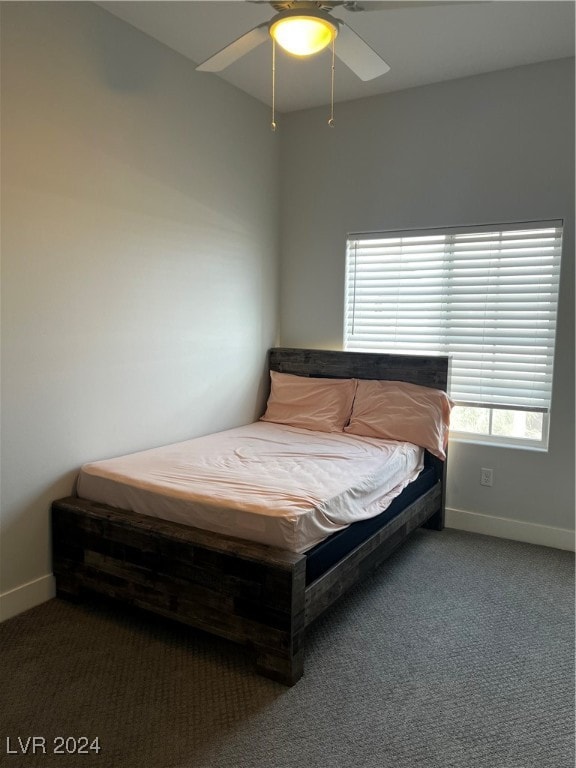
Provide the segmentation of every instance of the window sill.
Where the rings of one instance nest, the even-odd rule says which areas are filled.
[[[450,434],[449,443],[453,442],[485,446],[492,448],[517,449],[543,453],[548,453],[548,446],[538,443],[531,443],[528,441],[516,441],[504,438],[495,440],[493,436]]]

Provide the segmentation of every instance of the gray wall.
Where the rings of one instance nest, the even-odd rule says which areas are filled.
[[[178,440],[252,421],[261,410],[266,350],[277,337],[278,141],[270,132],[268,108],[211,75],[196,73],[191,62],[90,3],[7,3],[2,6],[2,519],[0,588],[6,615],[50,593],[49,502],[71,492],[74,473],[82,462]]]
[[[504,222],[564,217],[565,233],[549,453],[451,442],[447,502],[457,523],[466,525],[466,512],[558,529],[574,529],[574,63],[570,59],[512,69],[337,105],[335,129],[326,127],[326,109],[309,110],[285,116],[282,122],[281,341],[285,346],[341,348],[343,341],[343,314],[345,242],[347,232]],[[479,486],[480,467],[494,467],[494,487]],[[522,528],[508,525],[499,530],[512,536]]]

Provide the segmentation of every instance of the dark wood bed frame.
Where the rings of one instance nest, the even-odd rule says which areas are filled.
[[[354,585],[381,564],[415,528],[424,525],[441,531],[444,524],[445,463],[428,456],[435,465],[438,483],[313,582],[306,585],[306,556],[142,515],[74,497],[58,500],[52,504],[53,566],[58,596],[77,599],[81,593],[90,591],[106,595],[234,641],[247,644],[255,650],[257,671],[291,686],[303,675],[305,628]],[[327,377],[400,380],[446,390],[449,358],[293,349],[272,349],[269,354],[269,369],[292,374]]]

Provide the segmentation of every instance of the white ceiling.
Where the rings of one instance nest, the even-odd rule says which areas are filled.
[[[341,101],[547,60],[574,56],[574,0],[549,1],[545,0],[494,0],[490,2],[448,3],[411,8],[407,0],[399,8],[353,13],[339,7],[332,13],[344,20],[379,53],[391,68],[387,74],[368,82],[362,82],[342,63],[336,62],[335,99]],[[268,4],[231,0],[143,0],[130,2],[99,2],[102,7],[197,63],[201,62],[256,25],[271,18],[275,12]],[[280,113],[327,104],[330,98],[330,54],[325,51],[309,60],[291,59],[282,52],[277,61],[276,106]],[[271,104],[271,46],[264,44],[218,74],[202,73],[204,77],[221,77],[264,103]]]

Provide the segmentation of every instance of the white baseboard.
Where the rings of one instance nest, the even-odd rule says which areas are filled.
[[[8,619],[16,615],[32,608],[54,597],[56,592],[54,575],[50,574],[27,583],[7,592],[0,593],[0,621]]]
[[[446,510],[445,523],[446,527],[508,539],[566,550],[575,551],[575,531],[514,520],[448,508]]]

